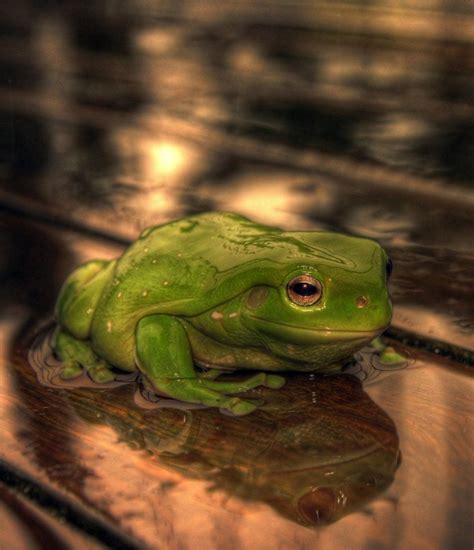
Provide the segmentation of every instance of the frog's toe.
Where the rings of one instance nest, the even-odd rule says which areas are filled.
[[[273,389],[278,389],[282,387],[286,382],[285,378],[281,376],[277,375],[267,375],[264,384],[267,387]]]
[[[256,410],[257,406],[251,402],[238,398],[230,399],[226,408],[236,416],[241,416],[249,414]]]
[[[65,380],[68,380],[76,378],[82,374],[82,368],[78,361],[72,360],[64,362],[60,372],[60,377]]]
[[[108,368],[105,362],[100,362],[100,363],[88,369],[88,373],[92,380],[97,383],[105,383],[113,381],[115,377],[113,372]]]
[[[381,352],[380,359],[381,363],[389,365],[394,365],[404,363],[407,358],[400,354],[392,347],[388,345],[382,353]]]

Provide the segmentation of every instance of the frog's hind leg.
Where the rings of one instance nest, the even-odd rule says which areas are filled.
[[[115,377],[108,364],[97,356],[93,351],[87,341],[80,340],[60,329],[56,333],[53,346],[57,356],[63,363],[60,376],[64,379],[70,379],[80,376],[83,370],[86,370],[92,380],[98,383],[103,383],[112,381]]]
[[[116,261],[98,260],[92,260],[78,267],[65,281],[59,294],[55,308],[55,317],[58,323],[70,333],[80,340],[85,340],[89,337],[94,314],[103,291],[112,276]]]

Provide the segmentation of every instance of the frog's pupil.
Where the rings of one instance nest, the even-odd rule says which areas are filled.
[[[305,282],[300,282],[302,283],[297,283],[293,285],[292,290],[297,294],[301,296],[311,296],[315,294],[316,292],[316,288],[315,286]]]

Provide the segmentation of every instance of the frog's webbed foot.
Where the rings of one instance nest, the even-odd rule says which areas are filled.
[[[60,374],[61,378],[67,380],[76,378],[82,374],[82,367],[78,361],[72,360],[64,361],[61,367]]]
[[[407,358],[399,353],[391,346],[387,346],[384,351],[380,355],[380,360],[383,364],[392,365],[398,365],[402,363],[406,362]]]
[[[75,378],[81,375],[84,370],[86,370],[91,379],[97,383],[105,383],[114,380],[115,376],[108,364],[97,356],[86,341],[79,340],[62,330],[58,330],[55,336],[55,340],[53,346],[58,357],[63,363],[60,375],[63,379],[67,380]]]
[[[177,319],[166,315],[153,315],[142,319],[138,325],[136,335],[136,352],[139,367],[158,391],[176,399],[224,409],[229,411],[236,415],[248,414],[256,409],[257,405],[249,400],[231,395],[263,385],[273,388],[280,388],[285,382],[282,377],[263,373],[259,373],[243,381],[227,381],[215,380],[223,373],[218,368],[198,374],[194,368],[190,347],[184,327]]]
[[[112,381],[115,379],[115,375],[106,362],[102,360],[98,360],[94,365],[86,367],[87,372],[93,381],[97,383],[104,383]]]
[[[370,343],[370,347],[371,347],[378,353],[380,362],[387,365],[399,365],[406,362],[407,358],[400,354],[391,346],[385,344],[380,336],[379,336]]]

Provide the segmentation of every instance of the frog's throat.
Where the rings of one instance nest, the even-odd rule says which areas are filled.
[[[347,341],[370,341],[383,332],[389,325],[371,330],[355,331],[357,330],[331,329],[318,329],[291,325],[265,319],[253,315],[249,315],[252,319],[256,320],[263,331],[279,337],[285,340],[289,340],[295,343],[307,344],[308,343]]]

